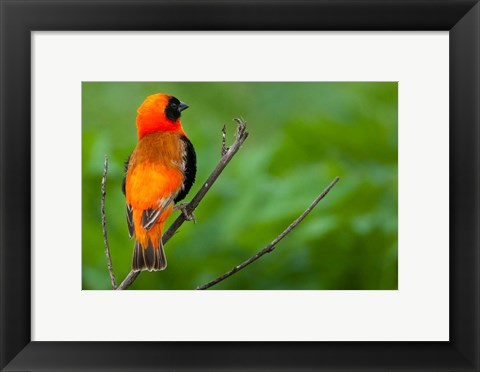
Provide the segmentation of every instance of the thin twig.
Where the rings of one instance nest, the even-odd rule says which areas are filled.
[[[226,149],[218,164],[206,181],[194,197],[184,209],[187,215],[191,215],[194,211],[210,188],[233,157],[238,151],[248,136],[249,134],[246,130],[246,121],[236,118],[234,120],[237,124],[237,128],[234,143],[229,148],[225,148],[223,140],[222,141],[222,153],[224,148]],[[163,245],[171,238],[178,229],[186,220],[184,213],[181,213],[168,229],[162,236]],[[128,289],[138,276],[140,272],[131,271],[118,287],[117,290],[123,290]]]
[[[196,208],[205,195],[230,161],[240,148],[248,136],[249,134],[246,130],[246,122],[240,119],[234,119],[237,123],[237,129],[234,142],[229,148],[209,177],[191,201],[185,208],[186,213],[190,215]],[[164,244],[167,242],[180,226],[184,223],[186,219],[183,212],[172,224],[169,228],[163,235],[162,239]]]
[[[228,150],[228,148],[226,146],[226,125],[224,125],[222,129],[222,141],[221,154],[222,158],[226,153]]]
[[[323,199],[339,180],[339,177],[336,177],[327,187],[298,218],[291,223],[286,229],[269,244],[264,248],[248,259],[224,274],[209,282],[196,288],[198,290],[202,290],[207,289],[215,285],[231,276],[237,272],[243,269],[267,253],[272,252],[275,248],[277,243],[279,242],[292,230],[312,211],[319,202],[319,201]]]
[[[106,187],[106,181],[108,170],[108,160],[107,155],[105,155],[103,176],[101,186],[101,208],[102,226],[106,257],[107,259],[107,264],[113,290],[117,288],[115,276],[112,265],[110,253],[106,223],[105,207]]]
[[[140,271],[133,271],[132,269],[126,277],[118,287],[117,290],[125,290],[129,288],[133,283],[139,275],[142,272]]]

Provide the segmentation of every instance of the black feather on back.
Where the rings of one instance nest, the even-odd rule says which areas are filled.
[[[145,230],[149,231],[153,226],[156,222],[160,215],[162,210],[155,209],[149,208],[151,209],[145,210],[143,211],[142,216],[142,226]]]
[[[128,230],[129,232],[129,238],[132,238],[134,234],[135,230],[133,218],[133,208],[132,210],[131,206],[127,205],[126,213]]]
[[[132,206],[127,205],[126,213],[128,230],[129,232],[129,236],[131,239],[135,232],[133,218],[133,211],[131,207]],[[125,197],[126,195],[126,176],[131,156],[131,153],[128,158],[124,163],[125,175],[122,181],[122,191]]]
[[[195,181],[196,173],[196,154],[193,145],[187,137],[183,136],[181,139],[185,146],[185,157],[184,155],[185,163],[185,179],[181,190],[174,200],[174,204],[184,199],[190,190],[192,186]]]
[[[124,165],[124,169],[125,173],[124,177],[122,181],[122,191],[125,197],[126,195],[126,175],[128,170],[129,162],[131,157],[131,153],[125,162]]]

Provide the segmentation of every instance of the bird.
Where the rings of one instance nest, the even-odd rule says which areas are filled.
[[[125,163],[125,176],[122,183],[122,189],[126,202],[126,215],[129,237],[135,240],[133,253],[132,270],[136,272],[145,270],[152,271],[164,270],[168,265],[162,241],[165,220],[174,212],[174,205],[185,198],[194,183],[197,169],[196,162],[196,153],[193,145],[185,133],[180,120],[181,114],[190,106],[171,95],[160,93],[148,96],[137,110],[136,124],[138,139],[137,145]]]

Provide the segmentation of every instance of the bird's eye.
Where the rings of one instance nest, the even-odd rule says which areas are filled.
[[[178,108],[178,105],[175,103],[171,103],[171,108],[175,110],[179,109]]]

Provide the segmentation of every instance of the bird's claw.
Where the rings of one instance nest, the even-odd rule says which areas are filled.
[[[174,207],[174,211],[180,210],[187,221],[193,221],[195,225],[196,223],[196,218],[193,212],[189,214],[186,209],[189,203],[182,203],[180,204],[179,204]]]

